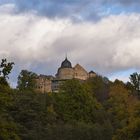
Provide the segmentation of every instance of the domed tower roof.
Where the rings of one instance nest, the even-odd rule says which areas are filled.
[[[90,71],[89,74],[97,74],[93,71]]]
[[[72,68],[71,62],[67,59],[67,56],[65,59],[61,64],[61,68]]]

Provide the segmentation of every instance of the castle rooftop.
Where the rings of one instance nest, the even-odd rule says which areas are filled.
[[[61,63],[61,68],[72,68],[72,64],[71,63],[67,58],[66,56],[65,60]]]

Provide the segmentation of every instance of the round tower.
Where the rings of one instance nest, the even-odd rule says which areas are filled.
[[[61,66],[58,70],[57,75],[56,73],[56,78],[61,79],[59,80],[63,79],[61,80],[69,79],[73,79],[74,77],[74,70],[73,70],[71,62],[67,59],[67,56],[65,59],[61,64]]]

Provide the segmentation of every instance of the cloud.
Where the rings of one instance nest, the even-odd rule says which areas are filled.
[[[48,1],[44,0],[0,0],[0,4],[2,5],[9,4],[15,5],[16,9],[14,12],[17,14],[26,13],[31,13],[31,12],[39,16],[44,16],[52,19],[55,18],[70,18],[74,21],[97,21],[103,17],[107,16],[111,14],[117,14],[117,15],[121,13],[129,13],[133,11],[133,12],[138,13],[140,12],[139,5],[140,7],[140,0],[135,1],[129,0],[46,0]]]
[[[28,69],[34,71],[38,73],[49,74],[55,74],[61,62],[64,58],[67,51],[69,58],[73,64],[79,63],[83,65],[88,70],[92,69],[99,73],[107,75],[113,73],[133,68],[140,69],[140,62],[139,64],[140,56],[139,54],[140,50],[140,14],[136,14],[134,13],[126,15],[125,14],[117,15],[112,15],[103,18],[97,22],[89,22],[89,21],[74,23],[69,17],[64,19],[56,18],[52,19],[45,17],[41,17],[32,13],[16,14],[10,12],[16,10],[14,6],[10,5],[7,8],[8,10],[10,6],[10,11],[5,9],[5,7],[3,11],[3,6],[0,7],[0,31],[0,59],[5,57],[12,61],[16,63],[13,75],[17,75],[21,69]]]
[[[91,15],[93,16],[92,19],[97,19],[99,15],[98,14],[97,9],[96,11],[98,5],[96,1],[96,0],[61,0],[57,1],[59,0],[29,0],[14,0],[14,4],[15,4],[19,13],[24,12],[31,12],[31,11],[37,14],[37,15],[46,16],[50,18],[66,18],[68,17],[75,20],[88,19]],[[91,6],[92,4],[92,8],[90,8]]]
[[[121,4],[126,6],[131,5],[135,5],[140,4],[140,0],[135,1],[131,0],[108,0],[108,2],[120,3]]]

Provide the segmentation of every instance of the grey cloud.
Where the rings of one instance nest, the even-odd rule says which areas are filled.
[[[125,15],[113,16],[106,17],[99,21],[95,23],[88,22],[80,23],[74,23],[69,19],[51,19],[30,14],[26,15],[20,15],[0,14],[0,31],[1,29],[0,36],[1,39],[0,44],[0,58],[5,57],[12,61],[16,63],[15,69],[16,73],[23,69],[27,69],[32,70],[39,73],[46,74],[55,74],[57,69],[64,58],[66,53],[68,53],[68,58],[72,61],[73,65],[79,63],[83,65],[88,70],[92,69],[98,72],[103,74],[107,74],[131,68],[136,68],[140,69],[140,65],[139,63],[140,57],[139,53],[140,49],[139,45],[140,43],[140,15],[138,14]]]

